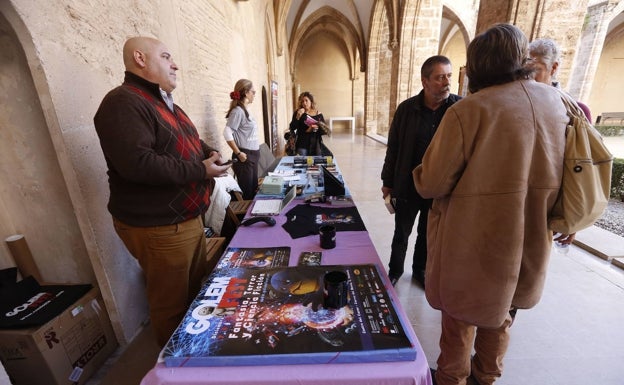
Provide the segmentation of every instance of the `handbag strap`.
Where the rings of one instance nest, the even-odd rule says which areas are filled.
[[[571,124],[574,117],[582,119],[587,119],[584,113],[578,105],[576,101],[568,94],[562,90],[555,88],[560,94],[562,100],[566,108],[568,116],[571,118]]]

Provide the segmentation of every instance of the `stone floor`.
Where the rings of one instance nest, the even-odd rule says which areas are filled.
[[[543,298],[533,310],[519,311],[512,332],[511,346],[505,359],[505,372],[497,384],[504,385],[532,384],[537,385],[620,385],[624,383],[624,312],[624,270],[611,263],[611,256],[624,252],[623,239],[592,228],[578,234],[578,244],[593,250],[589,252],[577,246],[572,246],[566,255],[553,252]],[[346,130],[337,129],[325,142],[335,155],[382,261],[387,265],[393,228],[393,217],[387,213],[381,197],[379,177],[385,152],[385,145],[362,135],[361,130],[352,135]],[[87,385],[137,385],[142,377],[154,365],[158,351],[151,339],[149,326],[124,350],[120,348],[114,357]],[[414,283],[409,275],[404,275],[395,287],[426,355],[430,366],[435,369],[440,334],[439,313],[428,305],[421,287]]]

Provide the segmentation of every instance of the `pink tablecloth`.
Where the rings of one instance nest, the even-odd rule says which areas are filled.
[[[234,366],[220,367],[167,367],[160,361],[142,380],[141,385],[190,385],[195,384],[278,385],[282,384],[303,385],[337,384],[354,385],[431,385],[432,381],[426,357],[409,321],[397,298],[388,278],[384,275],[389,294],[393,297],[396,309],[406,331],[416,348],[417,356],[415,361],[343,364],[305,365]],[[338,265],[374,263],[378,265],[380,271],[385,271],[367,232],[361,231],[338,232],[334,249],[328,250],[320,249],[318,236],[309,236],[293,240],[282,226],[286,219],[283,214],[276,217],[277,223],[273,228],[262,223],[240,228],[230,243],[230,247],[270,247],[287,246],[291,248],[290,266],[296,266],[299,254],[303,251],[322,251],[322,265]],[[296,199],[283,213],[302,202]]]

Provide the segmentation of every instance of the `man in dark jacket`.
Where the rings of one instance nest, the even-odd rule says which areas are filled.
[[[419,216],[412,268],[412,277],[424,287],[424,274],[427,257],[426,233],[428,212],[431,205],[431,200],[422,198],[415,189],[412,177],[412,170],[421,163],[424,154],[447,108],[460,99],[458,95],[450,94],[451,64],[448,58],[439,55],[428,58],[421,67],[421,81],[424,89],[418,94],[402,102],[395,112],[389,133],[387,149],[381,176],[383,184],[381,188],[384,200],[389,194],[393,201],[395,208],[395,229],[391,247],[391,253],[388,274],[394,286],[404,271],[404,263],[410,235],[417,216]]]
[[[136,258],[144,273],[151,320],[159,345],[163,346],[184,316],[188,306],[200,289],[202,279],[207,272],[205,239],[202,217],[208,208],[212,178],[222,175],[229,166],[221,165],[220,153],[201,140],[194,125],[181,108],[173,103],[171,93],[176,86],[176,72],[178,68],[165,45],[157,39],[146,37],[135,37],[126,41],[122,51],[126,70],[123,84],[109,92],[104,98],[94,118],[95,126],[107,164],[110,193],[108,209],[112,216],[115,229],[129,251]]]

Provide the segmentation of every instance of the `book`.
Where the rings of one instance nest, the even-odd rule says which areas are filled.
[[[389,193],[385,198],[384,202],[387,209],[390,214],[394,214],[395,212],[395,207],[394,203],[393,198],[392,199]]]
[[[385,288],[380,274],[375,264],[344,266],[301,266],[258,268],[240,268],[228,263],[226,268],[218,268],[211,274],[162,352],[163,359],[167,367],[308,364],[362,362],[409,361],[416,359],[416,349],[406,332],[392,300]],[[348,278],[348,298],[346,306],[336,309],[323,307],[323,276],[330,271],[344,272]]]
[[[306,118],[304,122],[307,126],[311,126],[319,123],[318,122],[318,121],[310,116],[308,115],[306,115]]]

